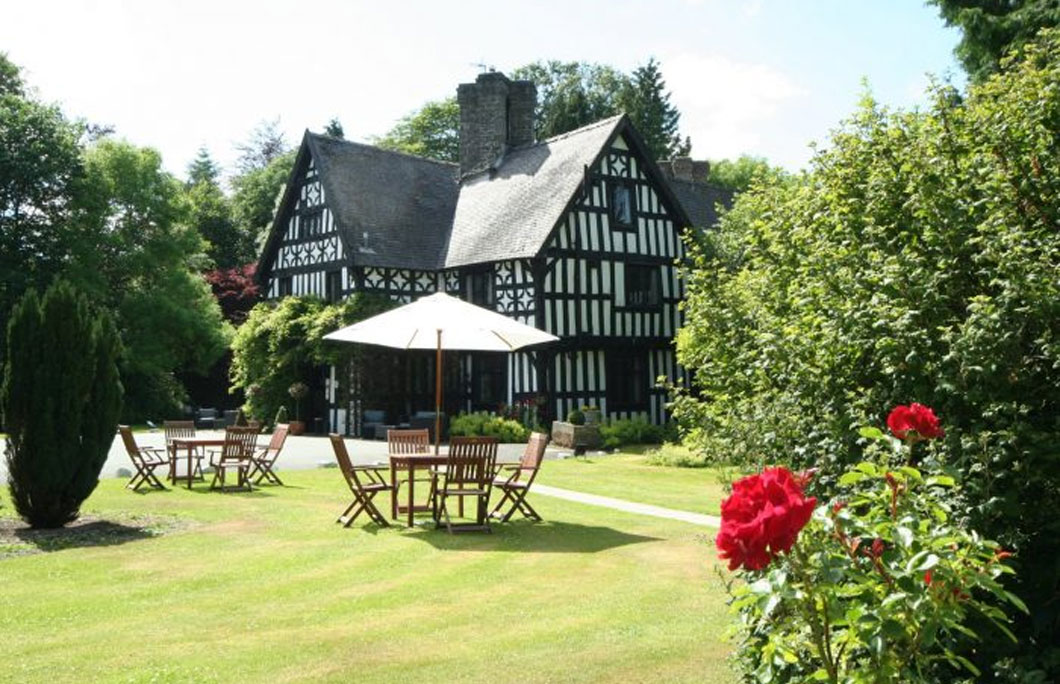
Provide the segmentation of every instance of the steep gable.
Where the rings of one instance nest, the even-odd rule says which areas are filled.
[[[456,165],[420,158],[367,145],[307,133],[306,140],[316,160],[338,224],[346,239],[354,264],[432,270],[440,267],[453,218],[458,193]]]
[[[593,163],[625,117],[615,116],[540,143],[509,151],[496,169],[463,180],[445,261],[447,268],[508,259],[533,257],[537,255],[584,179],[585,168]]]

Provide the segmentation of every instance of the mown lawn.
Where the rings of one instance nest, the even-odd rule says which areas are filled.
[[[663,467],[648,464],[646,454],[618,453],[544,461],[538,482],[553,486],[675,509],[715,515],[720,515],[720,505],[726,494],[719,479],[719,470],[712,468],[689,468]]]
[[[336,470],[284,472],[288,487],[263,489],[252,494],[222,494],[199,489],[135,494],[123,489],[124,480],[106,479],[86,505],[86,515],[126,527],[98,523],[102,534],[91,540],[30,538],[22,532],[0,552],[0,680],[21,682],[442,681],[731,682],[722,634],[728,622],[723,589],[714,569],[710,529],[537,497],[533,502],[548,523],[496,525],[494,535],[453,536],[432,529],[376,528],[359,522],[347,530],[332,521],[350,499]],[[549,463],[545,473],[553,483],[576,471],[587,482],[586,463]],[[13,557],[10,553],[39,547],[59,550]],[[688,470],[679,475],[702,479],[704,472]],[[154,536],[137,531],[141,527],[166,533]],[[6,499],[0,515],[12,515]]]

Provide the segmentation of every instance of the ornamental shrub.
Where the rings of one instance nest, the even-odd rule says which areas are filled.
[[[63,281],[49,288],[42,299],[30,289],[13,309],[7,331],[7,357],[0,397],[4,426],[8,434],[6,454],[10,496],[17,513],[34,528],[58,528],[77,518],[81,504],[93,491],[115,435],[122,404],[122,390],[117,363],[121,344],[109,314],[93,312],[85,297]]]
[[[245,390],[247,398],[245,408],[249,414],[262,421],[274,416],[281,406],[293,404],[289,388],[304,378],[312,377],[314,370],[324,365],[338,366],[355,362],[364,352],[363,345],[324,341],[325,334],[392,308],[396,303],[382,296],[358,293],[340,303],[328,304],[316,296],[286,297],[279,301],[260,302],[251,310],[245,322],[237,329],[232,345],[233,356],[231,368],[232,387]]]
[[[1003,588],[999,578],[1013,572],[1007,561],[1011,554],[959,524],[951,505],[954,479],[944,475],[927,475],[910,466],[888,467],[864,461],[842,474],[835,499],[814,507],[816,499],[804,496],[799,478],[783,468],[773,468],[735,482],[732,495],[722,504],[722,525],[716,541],[721,555],[745,582],[730,584],[732,610],[739,615],[737,663],[745,682],[954,682],[983,674],[965,654],[974,650],[977,640],[1015,640],[1001,605],[1027,611],[1021,601]],[[904,445],[876,430],[865,433],[889,443],[902,460],[908,460],[915,436]]]
[[[880,408],[919,398],[946,419],[946,434],[929,448],[960,476],[962,486],[952,502],[973,527],[1017,553],[1018,574],[1006,583],[1033,611],[1015,620],[1021,650],[1014,652],[1008,640],[996,640],[979,648],[981,663],[1019,656],[1041,681],[1060,681],[1060,516],[1045,501],[1056,501],[1060,482],[1060,229],[1060,34],[1047,32],[995,77],[962,93],[942,84],[932,87],[930,105],[918,112],[890,112],[868,99],[815,156],[808,172],[782,185],[759,185],[741,194],[716,231],[690,244],[685,326],[677,336],[679,360],[690,372],[695,393],[678,398],[673,409],[687,432],[685,441],[712,462],[787,463],[796,468],[819,467],[817,485],[826,495],[849,466],[865,459],[867,443],[855,427],[884,421]]]
[[[580,409],[572,409],[567,416],[567,422],[576,426],[580,426],[585,424],[585,415]]]
[[[644,418],[639,416],[629,419],[614,419],[600,425],[600,430],[604,448],[609,449],[616,449],[626,445],[645,444],[661,444],[667,441],[677,441],[675,426],[671,424],[664,426],[655,425]]]
[[[450,423],[449,432],[451,436],[481,436],[494,437],[503,443],[520,443],[528,441],[530,436],[530,430],[518,421],[483,411],[482,412],[462,413],[453,418]]]

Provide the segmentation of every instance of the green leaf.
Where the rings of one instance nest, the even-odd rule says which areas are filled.
[[[848,471],[839,478],[839,484],[845,486],[857,483],[866,480],[869,476],[861,472],[855,471]]]
[[[905,548],[911,547],[914,537],[913,531],[907,527],[899,525],[894,529],[895,537],[899,544]]]
[[[1003,589],[1003,595],[1014,605],[1025,614],[1029,614],[1029,611],[1025,603],[1017,596],[1011,592]]]
[[[939,562],[939,557],[933,553],[929,553],[925,559],[916,567],[916,571],[925,571],[935,567]]]
[[[878,427],[863,427],[859,429],[859,435],[867,439],[876,440],[886,440],[886,435]]]
[[[955,481],[953,477],[942,475],[932,476],[927,478],[925,482],[927,486],[951,487],[955,486]]]

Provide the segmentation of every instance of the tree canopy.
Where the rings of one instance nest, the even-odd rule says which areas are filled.
[[[890,112],[869,99],[833,136],[830,146],[816,155],[808,172],[784,184],[760,184],[741,194],[716,233],[692,245],[685,324],[677,338],[679,361],[693,373],[696,395],[681,397],[674,407],[696,448],[710,458],[819,468],[816,485],[826,488],[843,466],[861,459],[865,445],[856,428],[882,424],[889,408],[914,401],[934,407],[947,432],[926,455],[961,474],[960,512],[980,531],[1016,551],[1019,565],[1015,590],[1032,609],[1032,618],[1018,625],[1022,655],[1047,663],[1060,631],[1060,605],[1056,601],[1056,558],[1060,557],[1060,523],[1050,508],[1039,505],[1060,490],[1060,421],[1060,279],[1060,199],[1060,36],[1052,32],[1042,45],[1028,45],[1025,60],[1004,62],[1002,74],[961,95],[947,85],[933,88],[931,108],[921,112]],[[976,656],[988,659],[1000,639]]]
[[[678,132],[679,112],[670,102],[659,64],[652,60],[627,75],[610,66],[578,62],[563,62],[552,60],[529,63],[512,71],[511,78],[533,81],[537,87],[538,100],[535,115],[535,136],[540,140],[559,135],[625,111],[644,137],[653,155],[658,159],[684,155],[690,151],[690,141],[680,139]],[[428,103],[405,116],[386,134],[371,141],[377,146],[424,157],[453,162],[459,161],[460,115],[456,97]]]
[[[928,0],[936,6],[947,25],[959,27],[963,37],[954,51],[973,81],[980,82],[998,70],[1001,59],[1006,52],[1016,49],[1031,41],[1042,28],[1060,26],[1060,0]]]
[[[444,100],[427,102],[419,109],[401,118],[389,132],[383,136],[372,140],[374,144],[382,148],[442,161],[459,162],[459,109],[455,96]]]
[[[771,166],[766,158],[747,155],[743,155],[735,159],[729,159],[711,160],[709,178],[712,183],[731,190],[736,193],[748,190],[756,181],[763,182],[780,182],[790,176],[783,168]]]

